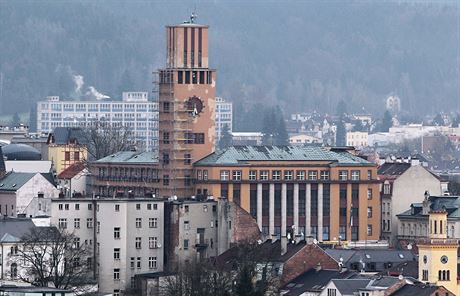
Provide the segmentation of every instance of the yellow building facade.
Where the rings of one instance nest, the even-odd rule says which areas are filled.
[[[456,295],[460,295],[460,287],[457,274],[458,242],[456,239],[451,239],[447,237],[447,213],[443,208],[442,210],[432,211],[429,212],[429,233],[427,238],[419,240],[417,244],[419,251],[419,280],[444,287]]]
[[[51,160],[55,169],[57,176],[64,170],[73,164],[82,161],[87,160],[87,149],[85,145],[73,144],[49,144],[48,149],[48,154],[49,160]]]

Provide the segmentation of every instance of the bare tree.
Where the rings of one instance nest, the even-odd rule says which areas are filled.
[[[97,160],[120,151],[127,150],[133,145],[133,134],[129,127],[113,124],[102,119],[93,122],[83,130],[83,137],[88,149],[89,157]]]
[[[91,281],[91,270],[92,260],[90,247],[80,243],[79,238],[74,235],[53,227],[35,227],[27,234],[22,239],[22,247],[17,249],[18,264],[21,265],[22,272],[17,274],[21,280],[37,286],[49,286],[50,283],[57,288],[65,289],[81,287]]]

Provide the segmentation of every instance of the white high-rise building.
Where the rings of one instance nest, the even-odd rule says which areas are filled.
[[[232,133],[232,113],[233,115],[232,108],[233,110],[232,105],[233,106],[231,102],[226,102],[223,98],[219,97],[216,97],[216,113],[215,111],[216,117],[215,122],[216,134],[217,144],[221,136],[225,125],[227,125],[229,129],[229,132]]]
[[[92,267],[99,286],[99,292],[120,295],[135,289],[135,274],[163,271],[164,243],[164,202],[150,198],[101,198],[97,199],[85,198],[61,198],[52,200],[51,213],[51,224],[77,236],[76,243],[92,246],[94,250],[92,257],[79,259]]]
[[[133,134],[133,141],[140,150],[153,151],[157,149],[158,145],[158,103],[148,100],[148,92],[123,92],[122,101],[107,101],[103,100],[91,101],[61,101],[58,96],[48,96],[46,101],[41,101],[37,103],[37,131],[44,133],[52,132],[57,127],[84,127],[89,125],[96,120],[103,120],[109,122],[111,126],[122,126],[128,128]]]

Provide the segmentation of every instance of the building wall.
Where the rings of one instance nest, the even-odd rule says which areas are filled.
[[[392,190],[391,203],[391,207],[390,211],[391,215],[391,242],[393,242],[396,238],[399,228],[397,215],[409,209],[412,203],[422,202],[424,199],[424,194],[426,190],[433,196],[438,196],[442,194],[441,189],[441,182],[439,180],[423,167],[419,165],[413,165],[394,181]]]
[[[5,192],[0,192],[0,214],[3,216],[15,216],[16,214],[16,203],[17,205],[16,198],[16,193],[14,192],[7,192],[3,191]]]
[[[20,188],[16,192],[16,214],[23,213],[26,209],[32,200],[40,194],[43,194],[43,198],[56,198],[59,194],[59,190],[44,177],[40,174],[37,174],[32,178]]]
[[[80,194],[84,197],[87,193],[91,193],[87,191],[87,184],[90,178],[88,175],[88,171],[84,170],[76,175],[70,179],[59,179],[58,181],[59,185],[66,197],[70,197],[74,194]]]
[[[233,128],[232,120],[233,112],[233,105],[231,102],[227,102],[222,98],[217,97],[219,98],[216,98],[216,116],[215,120],[216,132],[216,142],[217,144],[222,135],[222,132],[226,124],[228,126],[229,132],[231,135]]]
[[[192,163],[200,159],[214,151],[216,139],[215,132],[215,104],[216,71],[208,68],[208,26],[192,24],[166,26],[167,62],[167,68],[159,70],[159,101],[160,119],[159,123],[160,135],[160,160],[163,169],[161,178],[163,179],[160,190],[161,196],[166,197],[171,196],[186,197],[193,194],[192,177]],[[199,113],[195,115],[195,109]]]
[[[347,132],[346,135],[346,146],[361,147],[367,147],[368,145],[368,133],[366,132]]]
[[[340,226],[345,227],[346,233],[341,234],[351,240],[351,208],[353,203],[354,212],[360,217],[354,217],[354,226],[358,226],[358,240],[377,240],[380,236],[380,211],[379,188],[375,166],[361,167],[353,167],[331,166],[326,162],[305,163],[287,162],[271,162],[269,166],[262,162],[252,162],[248,165],[242,166],[196,166],[195,170],[197,194],[225,197],[239,205],[256,219],[260,229],[266,237],[277,237],[286,235],[285,231],[290,231],[292,225],[295,225],[295,234],[312,235],[312,226],[325,227],[329,226],[329,238],[323,239],[323,234],[318,231],[317,239],[321,241],[328,240],[338,240],[340,233]],[[299,203],[293,202],[292,214],[287,215],[284,223],[281,215],[275,213],[274,197],[280,190],[282,195],[292,190],[298,192]],[[321,212],[322,203],[323,199],[319,199],[321,188],[330,187],[330,211],[325,215],[315,215],[311,213],[311,198],[312,188],[318,188],[318,212]],[[273,170],[294,171],[293,180],[272,180],[272,174]],[[340,170],[347,170],[350,178],[352,170],[360,172],[360,180],[339,181],[339,174]],[[329,171],[329,180],[308,180],[308,171],[317,171],[317,178],[319,179],[321,171]],[[264,181],[259,179],[261,170],[269,170],[269,180]],[[305,171],[305,180],[295,180],[296,171]],[[233,171],[241,171],[242,180],[232,180]],[[249,180],[249,170],[257,170],[257,180]],[[346,188],[346,200],[340,201],[340,187]],[[229,171],[229,180],[221,180],[221,171]],[[299,211],[301,199],[305,199],[305,211]],[[352,199],[352,188],[358,189],[356,199]],[[372,217],[367,217],[368,206],[372,208]],[[368,170],[371,170],[372,180],[367,180]],[[368,189],[372,191],[372,199],[367,198]],[[253,205],[251,208],[251,187],[253,192]],[[372,233],[367,234],[368,225],[372,228]],[[207,180],[202,179],[206,170]],[[264,204],[268,206],[268,211],[264,210]],[[290,202],[286,201],[286,208],[288,207]]]
[[[163,270],[163,239],[164,235],[163,220],[164,211],[163,202],[150,199],[131,198],[131,199],[54,199],[52,205],[52,221],[56,226],[60,219],[67,219],[68,231],[73,232],[80,238],[80,242],[93,245],[95,250],[95,260],[98,264],[97,272],[100,292],[109,293],[128,290],[133,288],[135,274],[150,272],[158,272]],[[149,226],[149,218],[157,218],[157,224],[155,228]],[[149,266],[149,257],[156,257],[156,268]],[[114,280],[114,272],[116,268],[120,268],[120,280]],[[120,238],[116,239],[113,232],[115,227],[120,227]],[[120,248],[120,259],[114,259],[114,248]],[[80,219],[80,228],[73,227],[75,218]],[[149,242],[151,237],[157,237],[157,247]],[[136,248],[136,238],[141,238],[141,248]],[[141,217],[141,227],[137,227],[136,219]],[[87,227],[87,219],[92,219],[91,227]],[[130,265],[134,261],[134,268]],[[91,204],[91,209],[87,207]],[[119,209],[114,208],[118,205]],[[79,205],[77,209],[75,204]]]
[[[72,101],[61,101],[57,100],[42,101],[37,103],[37,128],[39,133],[48,133],[57,127],[83,127],[88,125],[93,121],[99,119],[107,120],[111,126],[124,126],[130,129],[133,133],[133,140],[138,144],[139,148],[149,151],[154,151],[158,146],[158,103],[145,100],[135,101],[80,101],[76,102]]]
[[[81,161],[88,160],[88,156],[87,149],[84,145],[73,145],[75,144],[63,145],[49,144],[48,149],[48,154],[49,160],[51,160],[55,169],[57,176],[64,170],[73,164]],[[75,158],[75,153],[79,153],[78,159]],[[69,157],[66,161],[66,152],[68,152]]]

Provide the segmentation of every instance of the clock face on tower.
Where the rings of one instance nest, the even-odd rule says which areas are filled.
[[[192,116],[195,117],[199,115],[202,111],[204,107],[203,101],[198,97],[196,96],[192,96],[191,98],[190,96],[186,102],[186,106]]]
[[[440,260],[442,262],[440,263],[446,264],[448,261],[448,257],[444,255],[443,255]]]

